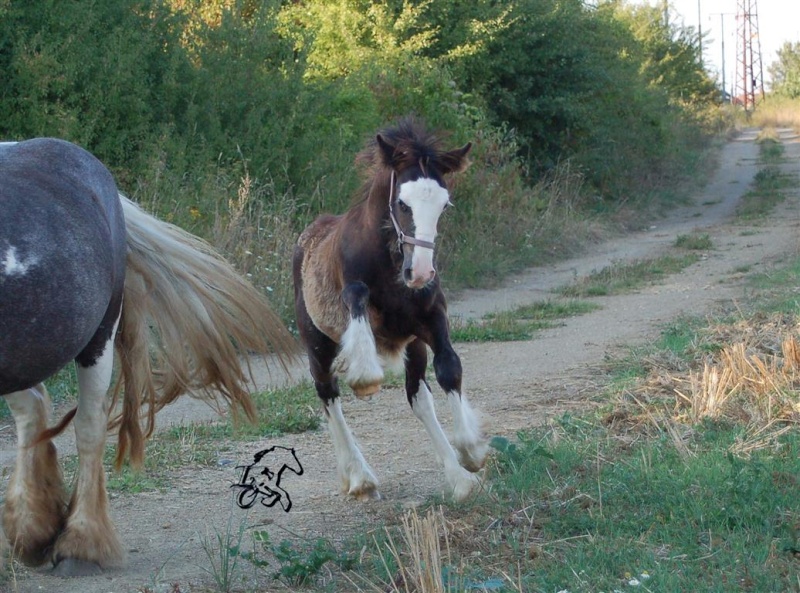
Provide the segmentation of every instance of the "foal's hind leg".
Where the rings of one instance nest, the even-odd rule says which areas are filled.
[[[380,494],[377,489],[378,481],[373,471],[362,454],[355,438],[345,420],[341,405],[341,400],[337,395],[324,401],[324,406],[337,460],[337,466],[342,485],[342,491],[359,500],[363,501],[380,499]],[[328,386],[332,386],[338,391],[334,378],[333,383]]]
[[[337,460],[337,469],[343,492],[361,500],[379,499],[380,495],[377,489],[378,482],[373,471],[365,459],[357,443],[344,418],[337,379],[331,371],[331,367],[337,352],[338,345],[315,327],[307,312],[302,295],[298,295],[296,305],[298,325],[302,339],[307,349],[311,374],[314,380],[317,393],[322,401]]]
[[[108,414],[107,392],[111,379],[113,359],[112,338],[107,342],[103,351],[92,366],[77,365],[79,389],[79,401],[74,423],[79,462],[74,491],[70,502],[66,528],[56,543],[53,558],[56,573],[65,576],[92,574],[102,569],[120,566],[123,561],[123,553],[118,536],[109,515],[105,474],[102,462],[107,430]]]
[[[320,332],[314,347],[309,349],[310,368],[318,396],[322,399],[337,462],[337,468],[343,492],[359,500],[379,499],[380,495],[377,489],[378,481],[373,471],[365,459],[354,436],[344,418],[337,379],[329,370],[337,345]]]
[[[424,378],[427,359],[426,345],[418,339],[408,345],[406,351],[406,390],[408,399],[414,413],[423,423],[432,441],[435,453],[444,466],[445,478],[449,488],[456,500],[464,499],[479,482],[478,477],[463,467],[459,462],[459,458],[446,436],[436,416],[432,395],[429,387]]]
[[[47,428],[49,400],[43,384],[34,388],[10,394],[5,396],[16,425],[18,444],[16,466],[8,484],[3,518],[5,531],[12,549],[12,554],[20,558],[24,563],[35,566],[45,562],[55,539],[63,528],[66,511],[66,496],[55,447],[50,440],[31,446],[39,434]]]

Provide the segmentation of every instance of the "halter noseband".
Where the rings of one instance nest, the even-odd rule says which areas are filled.
[[[406,235],[402,230],[395,216],[393,208],[393,199],[396,175],[394,170],[392,169],[390,181],[389,204],[389,214],[390,218],[398,237],[398,248],[402,251],[403,243],[409,244],[434,250],[434,242],[417,239],[416,237]]]

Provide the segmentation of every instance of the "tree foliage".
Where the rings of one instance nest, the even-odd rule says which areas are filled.
[[[800,41],[796,42],[785,42],[782,47],[778,50],[778,59],[768,68],[773,81],[773,90],[776,95],[791,98],[795,98],[800,97]]]
[[[509,142],[533,181],[567,158],[575,161],[601,195],[614,200],[628,193],[636,168],[664,168],[695,134],[697,109],[709,103],[713,86],[699,64],[699,53],[690,30],[664,25],[656,9],[627,7],[621,0],[607,0],[594,7],[578,0],[139,0],[0,0],[0,66],[5,76],[0,92],[0,131],[7,139],[52,134],[81,143],[109,163],[126,182],[142,185],[168,180],[199,196],[209,174],[239,176],[244,168],[270,183],[278,194],[290,193],[314,210],[344,203],[353,187],[352,156],[367,136],[396,116],[414,113],[451,132],[456,142],[478,137]]]

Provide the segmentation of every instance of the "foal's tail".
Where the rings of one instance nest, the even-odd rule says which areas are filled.
[[[153,432],[156,412],[185,393],[216,403],[222,400],[236,411],[241,408],[250,420],[255,419],[255,409],[247,387],[251,374],[246,354],[277,354],[283,367],[297,351],[297,344],[263,296],[205,242],[175,226],[149,215],[124,196],[120,196],[126,222],[128,255],[122,315],[115,345],[120,361],[120,374],[114,394],[114,404],[123,390],[121,413],[110,423],[120,427],[116,463],[119,467],[127,454],[135,466],[143,460],[144,442]],[[140,418],[144,404],[147,408],[144,430]]]

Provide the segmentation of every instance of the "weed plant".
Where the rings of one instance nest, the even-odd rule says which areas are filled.
[[[682,249],[702,251],[707,251],[713,248],[713,243],[708,233],[699,234],[693,233],[694,234],[680,235],[676,238],[675,246]]]
[[[245,553],[238,551],[237,553],[257,567],[263,569],[267,569],[277,564],[277,569],[272,574],[272,578],[279,580],[289,587],[310,587],[317,583],[323,569],[328,563],[342,570],[351,570],[356,563],[356,556],[346,551],[341,551],[329,540],[321,538],[311,541],[304,540],[294,541],[283,539],[278,544],[274,544],[268,531],[258,530],[252,533],[254,545],[252,552]]]
[[[631,262],[614,264],[576,280],[572,283],[558,290],[561,295],[569,297],[594,297],[618,294],[634,290],[661,280],[671,274],[679,272],[699,260],[699,255],[692,253],[680,255],[667,255],[656,258],[637,260]]]
[[[208,533],[201,537],[201,543],[208,563],[200,565],[201,569],[212,577],[219,593],[228,593],[233,589],[239,569],[240,552],[246,529],[246,519],[241,520],[238,526],[234,525],[232,512],[223,533],[215,530],[212,538]]]
[[[480,320],[452,318],[450,333],[452,341],[465,342],[521,341],[531,339],[537,331],[555,326],[562,319],[585,314],[597,309],[599,305],[587,302],[574,300],[539,302],[518,307],[509,311],[503,311],[487,314]]]

